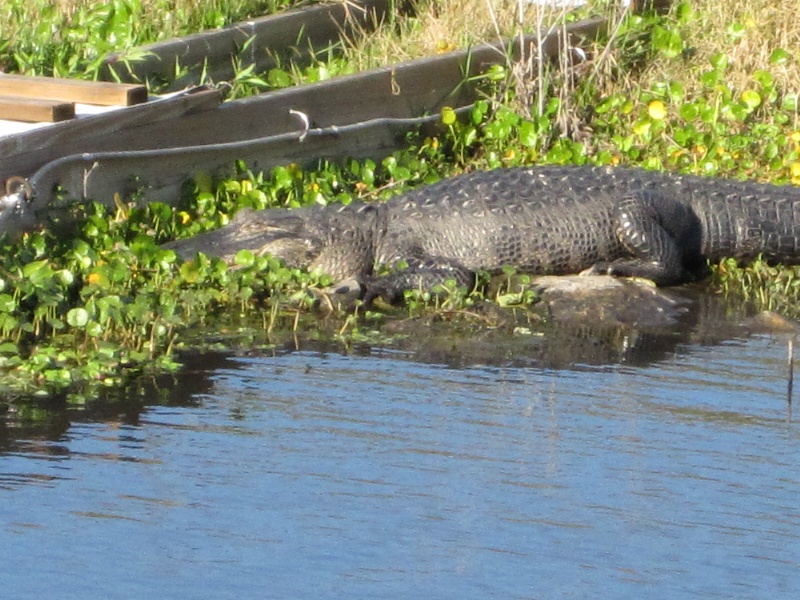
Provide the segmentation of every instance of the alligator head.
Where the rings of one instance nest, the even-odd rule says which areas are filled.
[[[198,253],[221,258],[231,263],[239,250],[249,250],[258,256],[270,255],[283,261],[287,266],[326,273],[338,281],[349,279],[361,280],[372,273],[374,265],[376,235],[379,228],[378,219],[383,212],[380,206],[353,203],[349,206],[333,205],[324,207],[318,206],[291,210],[283,209],[269,209],[258,211],[247,209],[240,211],[229,224],[219,229],[190,238],[166,244],[164,248],[173,249],[184,259],[189,259]]]

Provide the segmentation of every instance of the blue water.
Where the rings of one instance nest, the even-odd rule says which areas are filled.
[[[0,572],[3,598],[503,598],[796,598],[800,590],[800,426],[787,417],[785,344],[765,336],[707,346],[687,344],[656,362],[638,367],[624,364],[564,369],[474,366],[457,369],[415,362],[413,355],[384,352],[363,356],[301,352],[229,360],[205,373],[190,406],[149,406],[136,419],[75,420],[57,439],[21,439],[0,457]]]

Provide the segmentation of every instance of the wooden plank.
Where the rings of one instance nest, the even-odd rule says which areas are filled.
[[[491,45],[418,60],[363,73],[231,102],[200,113],[173,108],[170,104],[188,99],[178,97],[156,111],[157,103],[150,103],[104,115],[53,125],[46,130],[0,140],[0,180],[12,175],[27,175],[34,190],[34,198],[24,211],[0,211],[0,233],[44,222],[49,214],[57,214],[60,206],[53,192],[60,187],[60,196],[69,199],[89,198],[111,203],[115,192],[125,194],[136,189],[142,201],[159,200],[176,203],[182,183],[195,171],[229,173],[234,160],[241,159],[257,171],[290,162],[307,163],[324,157],[335,161],[345,157],[380,159],[402,145],[410,124],[396,122],[396,118],[437,115],[443,106],[466,107],[478,97],[471,77],[492,64],[503,63],[520,48]],[[546,39],[542,45],[544,57],[554,57],[565,43],[579,47],[581,38],[595,36],[607,26],[603,19],[571,24]],[[298,138],[299,122],[288,113],[290,109],[305,111],[313,127],[327,127],[322,131],[313,131],[302,141]],[[541,41],[534,35],[522,41],[523,47],[538,47]],[[359,124],[378,117],[381,121]],[[128,150],[149,149],[136,154]]]
[[[57,158],[71,154],[124,148],[137,149],[158,147],[158,143],[164,143],[164,138],[152,139],[153,133],[163,129],[174,137],[173,142],[164,145],[181,145],[180,126],[182,116],[206,111],[218,107],[222,98],[218,91],[201,89],[194,92],[89,117],[63,122],[21,134],[0,138],[0,182],[12,176],[30,176],[36,169]],[[147,131],[142,135],[135,134],[141,127]]]
[[[14,96],[28,98],[33,98],[109,106],[117,105],[126,106],[147,102],[148,95],[146,86],[139,84],[126,84],[54,78],[5,74],[0,73],[0,95]]]
[[[75,107],[74,103],[34,98],[23,98],[12,96],[0,96],[0,119],[5,119],[28,122],[56,122],[70,119],[75,116]]]
[[[227,81],[235,76],[233,56],[237,58],[242,66],[255,65],[257,70],[263,72],[277,65],[276,59],[289,57],[295,65],[309,58],[312,49],[323,50],[339,40],[342,33],[352,37],[359,31],[372,30],[394,8],[394,0],[351,0],[347,2],[328,3],[288,11],[235,24],[221,29],[199,33],[137,48],[135,54],[144,56],[134,61],[127,61],[125,53],[112,54],[105,58],[103,78],[125,81],[143,81],[154,80],[166,85],[165,91],[175,90],[197,83],[201,72],[213,82]],[[175,79],[176,64],[184,71]]]
[[[96,135],[88,129],[80,140],[64,139],[73,156],[48,165],[35,174],[37,204],[46,203],[48,190],[57,184],[72,198],[86,196],[102,201],[110,201],[114,192],[129,192],[133,175],[148,185],[140,191],[145,200],[177,201],[179,187],[192,172],[199,170],[211,172],[228,167],[237,159],[243,159],[254,169],[263,169],[293,161],[303,163],[322,158],[337,160],[347,156],[379,159],[396,149],[403,139],[402,132],[377,125],[340,138],[334,134],[299,142],[296,135],[242,146],[241,141],[296,132],[300,127],[296,118],[289,114],[290,109],[302,111],[308,116],[313,127],[340,126],[380,118],[405,118],[438,113],[444,105],[456,108],[468,105],[478,97],[470,77],[494,64],[505,62],[509,53],[495,45],[486,45],[469,50],[425,58],[375,70],[226,103],[215,110],[192,114],[154,124],[144,123],[113,136]],[[606,21],[599,19],[569,25],[546,40],[542,47],[546,57],[555,56],[566,39],[571,46],[580,46],[580,38],[592,38],[606,27]],[[136,157],[124,156],[81,157],[77,152],[95,152],[120,148],[166,148],[185,146],[179,153],[167,156],[156,153]],[[231,142],[235,147],[203,148],[198,146]],[[535,35],[523,41],[524,46],[539,45]],[[513,54],[519,47],[508,50]]]
[[[438,111],[444,105],[459,107],[475,101],[477,94],[475,86],[467,84],[468,79],[486,71],[490,65],[506,63],[509,54],[519,53],[519,40],[514,40],[509,49],[502,49],[499,44],[486,45],[406,62],[316,83],[283,89],[223,104],[211,119],[208,114],[187,115],[177,123],[150,128],[144,127],[134,132],[128,141],[135,147],[148,147],[190,146],[233,141],[279,134],[298,129],[298,120],[289,113],[290,109],[306,113],[315,127],[340,125],[384,117],[407,118]],[[580,39],[596,37],[605,27],[605,20],[596,19],[567,25],[566,32],[571,44],[580,46]],[[556,56],[563,42],[562,31],[550,36],[543,44],[543,54],[549,57]],[[523,41],[526,48],[539,42],[534,34]]]

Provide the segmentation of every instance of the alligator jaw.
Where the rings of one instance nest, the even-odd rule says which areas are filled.
[[[217,230],[167,244],[162,247],[174,250],[185,260],[200,252],[223,259],[232,264],[238,251],[248,250],[259,256],[268,255],[280,260],[288,266],[327,274],[337,282],[353,279],[360,283],[373,274],[375,241],[383,227],[379,225],[383,209],[353,201],[350,205],[313,206],[289,210],[277,208],[259,211],[245,210],[239,212],[229,224]]]
[[[204,233],[194,237],[165,244],[164,248],[173,250],[185,261],[200,253],[220,258],[232,265],[237,253],[242,250],[248,250],[257,256],[270,255],[281,260],[292,268],[308,268],[319,254],[323,246],[323,240],[305,230],[303,219],[282,209],[257,212],[250,210],[241,210],[230,223],[222,228]]]

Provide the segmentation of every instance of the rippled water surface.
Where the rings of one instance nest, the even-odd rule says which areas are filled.
[[[649,364],[567,368],[466,366],[458,368],[415,361],[415,356],[383,351],[360,357],[304,351],[263,357],[221,359],[178,384],[189,401],[177,406],[145,405],[141,414],[93,420],[76,418],[52,435],[9,432],[0,460],[0,567],[4,597],[19,598],[794,598],[800,590],[800,428],[787,417],[785,345],[766,336],[708,346],[687,344]]]

